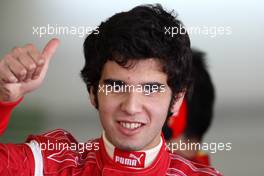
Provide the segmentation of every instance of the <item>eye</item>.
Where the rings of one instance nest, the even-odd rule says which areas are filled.
[[[144,84],[143,89],[144,94],[147,95],[153,94],[157,92],[160,92],[161,88],[159,88],[163,85],[162,84],[156,83],[147,83],[149,84]]]
[[[122,93],[124,88],[125,82],[120,80],[107,79],[103,81],[105,86],[106,92],[109,93],[113,93],[117,94],[118,93]]]

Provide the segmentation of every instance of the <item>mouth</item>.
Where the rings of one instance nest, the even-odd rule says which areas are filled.
[[[125,135],[129,135],[127,136],[133,135],[141,131],[142,127],[143,129],[146,124],[141,122],[135,122],[121,121],[117,121],[119,129],[119,131],[120,131]]]
[[[119,124],[123,127],[129,129],[133,129],[131,130],[139,128],[145,124],[138,122],[128,122],[120,121]]]

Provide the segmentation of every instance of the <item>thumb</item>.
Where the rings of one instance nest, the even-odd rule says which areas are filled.
[[[60,41],[58,40],[60,39],[54,38],[52,39],[47,43],[42,52],[42,55],[45,59],[50,60],[53,55],[55,52],[58,46]]]

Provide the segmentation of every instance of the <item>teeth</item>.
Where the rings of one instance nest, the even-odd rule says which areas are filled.
[[[140,123],[133,123],[125,122],[121,122],[119,123],[123,126],[122,127],[130,129],[135,129],[140,127],[143,125]]]

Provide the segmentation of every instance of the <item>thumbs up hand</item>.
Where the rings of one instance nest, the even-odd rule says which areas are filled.
[[[37,89],[42,84],[45,77],[48,69],[49,63],[57,48],[59,44],[59,39],[51,39],[44,48],[42,52],[38,52],[35,46],[31,44],[29,44],[23,47],[18,47],[14,48],[11,52],[7,53],[0,61],[0,101],[15,101],[22,97],[26,94],[31,92]]]

